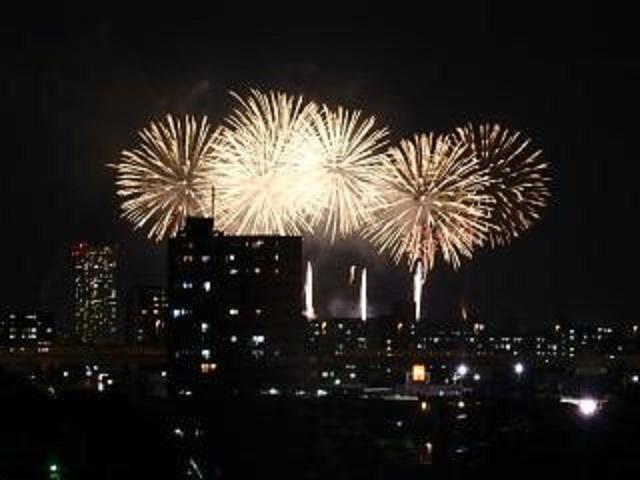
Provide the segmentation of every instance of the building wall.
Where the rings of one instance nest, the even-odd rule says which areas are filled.
[[[157,346],[159,347],[164,345],[166,324],[168,312],[168,304],[166,291],[164,288],[155,286],[145,286],[136,288],[133,303],[133,304],[128,316],[128,335],[130,344],[145,346]]]
[[[301,316],[302,263],[301,258],[302,239],[297,237],[263,236],[225,236],[218,232],[214,233],[212,219],[190,219],[185,229],[169,243],[169,349],[178,383],[210,381],[240,389],[255,389],[277,382],[294,382],[295,368],[300,368],[304,341],[304,323]]]
[[[116,251],[115,246],[95,246],[84,243],[78,243],[73,246],[71,251],[73,271],[73,332],[76,339],[83,343],[94,343],[112,339],[117,329],[117,300],[116,277],[117,266]]]
[[[55,332],[54,328],[53,315],[48,312],[5,312],[0,317],[0,346],[10,352],[29,351],[36,351],[40,353],[47,353],[53,344],[55,339]]]

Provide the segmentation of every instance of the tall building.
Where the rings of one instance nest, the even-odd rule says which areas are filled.
[[[305,323],[302,318],[302,239],[298,237],[272,236],[227,236],[213,230],[213,219],[190,218],[183,230],[169,244],[169,334],[168,343],[173,369],[172,373],[177,393],[187,394],[208,379],[212,382],[238,390],[263,388],[295,383],[301,366]]]
[[[73,294],[74,298],[73,315],[73,332],[76,339],[83,343],[92,343],[112,340],[117,328],[117,301],[116,278],[117,263],[115,247],[108,245],[100,246],[83,243],[74,244],[71,250],[73,270]]]
[[[47,353],[53,344],[55,339],[55,332],[53,319],[53,315],[48,312],[18,312],[12,311],[3,313],[0,317],[0,347],[11,352],[26,351],[36,351],[40,353]]]
[[[128,331],[130,342],[136,345],[153,346],[160,346],[164,344],[168,305],[166,291],[164,288],[155,286],[140,286],[135,291],[132,309],[129,313]]]

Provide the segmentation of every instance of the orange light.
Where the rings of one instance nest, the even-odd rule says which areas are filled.
[[[201,363],[201,373],[205,374],[212,373],[217,368],[217,364],[213,363]]]
[[[426,379],[426,368],[424,364],[414,364],[412,368],[412,380],[415,382],[424,382]]]

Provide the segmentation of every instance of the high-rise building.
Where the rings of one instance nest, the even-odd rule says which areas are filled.
[[[74,298],[73,313],[73,332],[76,339],[83,343],[92,343],[112,340],[117,329],[117,301],[116,278],[117,263],[115,247],[108,245],[98,246],[85,243],[78,243],[73,245],[71,250],[73,270],[73,294]]]
[[[11,311],[0,314],[0,347],[9,350],[10,352],[29,351],[36,351],[40,353],[47,353],[53,344],[55,337],[55,331],[53,319],[53,315],[48,312],[19,312]]]
[[[132,309],[129,313],[129,323],[128,328],[129,332],[130,342],[136,345],[153,346],[161,346],[164,342],[168,307],[166,291],[164,288],[155,286],[141,286],[136,289],[133,301]]]
[[[213,219],[188,219],[185,227],[169,244],[169,333],[168,344],[173,368],[172,374],[177,393],[187,394],[204,380],[238,389],[255,389],[295,383],[302,364],[300,357],[303,352],[305,323],[302,318],[301,290],[302,286],[301,237],[277,236],[227,236],[213,230]]]

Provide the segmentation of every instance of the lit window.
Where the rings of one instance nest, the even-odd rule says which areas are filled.
[[[254,345],[258,345],[264,343],[265,339],[264,335],[254,335],[252,338]]]
[[[193,288],[193,283],[191,282],[183,282],[182,284],[182,288],[185,289],[189,289]]]
[[[227,260],[230,261],[234,261],[236,257],[235,256],[234,254],[231,254],[227,255]]]
[[[202,323],[201,325],[201,329],[202,333],[206,333],[209,329],[209,324],[207,323]]]
[[[191,255],[184,255],[182,259],[184,263],[192,263],[193,261],[193,256]]]
[[[414,364],[412,368],[412,380],[415,382],[424,382],[426,379],[426,369],[424,364]]]
[[[260,274],[261,272],[261,271],[260,267],[255,267],[254,269],[254,273],[256,274]]]
[[[206,263],[210,262],[211,258],[211,256],[207,255],[203,255],[201,258],[202,263]]]
[[[211,351],[208,349],[203,349],[201,352],[202,357],[206,360],[210,359],[211,355]]]
[[[229,309],[229,314],[233,316],[237,316],[239,314],[239,310],[236,308],[233,308]]]
[[[231,343],[236,343],[237,341],[237,336],[233,335],[230,338]]]
[[[213,363],[201,363],[201,373],[206,374],[212,373],[217,368],[217,364]]]
[[[209,281],[205,281],[203,285],[206,292],[210,292],[211,288],[211,282]]]
[[[238,274],[238,269],[234,268],[233,268],[229,270],[229,274],[231,275],[235,275]]]

